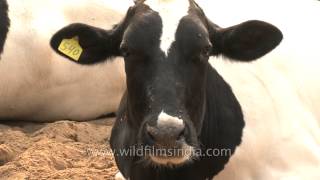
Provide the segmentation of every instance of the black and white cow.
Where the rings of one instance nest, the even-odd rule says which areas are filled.
[[[6,40],[6,35],[7,37],[8,30],[10,23],[8,16],[7,10],[8,12],[8,6],[6,0],[0,0],[0,54],[2,53],[4,44]]]
[[[192,0],[186,1],[164,2],[157,6],[142,0],[130,8],[122,21],[111,29],[107,30],[80,23],[72,24],[58,31],[51,39],[51,46],[58,53],[65,56],[58,48],[64,39],[77,38],[83,51],[77,63],[84,64],[93,64],[104,62],[106,58],[117,56],[124,56],[127,79],[127,90],[122,99],[112,133],[111,146],[115,153],[115,158],[117,165],[124,177],[132,180],[139,179],[190,179],[190,180],[211,178],[221,171],[241,141],[242,131],[245,125],[241,108],[230,87],[208,62],[209,57],[222,55],[239,62],[250,62],[268,53],[279,44],[282,39],[282,33],[273,25],[260,21],[249,21],[226,28],[222,28],[210,21],[199,6]],[[231,154],[216,156],[208,153],[217,150],[229,150]],[[129,150],[133,154],[122,155],[123,150]],[[134,154],[135,150],[143,150],[142,155]],[[173,9],[175,3],[179,3],[179,9]]]
[[[56,31],[72,22],[79,21],[92,24],[98,26],[109,28],[123,17],[121,13],[110,6],[110,1],[106,2],[99,0],[70,0],[66,1],[44,0],[0,0],[0,51],[2,51],[0,62],[0,121],[5,120],[11,121],[15,120],[45,122],[66,119],[78,121],[84,121],[96,118],[109,113],[116,111],[125,88],[125,74],[123,66],[123,60],[115,61],[111,63],[103,63],[98,66],[85,67],[75,64],[56,54],[50,47],[49,43],[52,36]],[[87,14],[88,9],[92,10],[89,17]],[[10,26],[7,25],[10,18]]]

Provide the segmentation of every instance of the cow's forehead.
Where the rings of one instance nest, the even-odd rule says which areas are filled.
[[[188,0],[148,0],[144,3],[147,5],[153,10],[159,13],[160,16],[162,20],[162,32],[160,48],[167,54],[170,47],[172,43],[175,39],[175,34],[179,23],[182,18],[188,14],[188,10],[190,5]]]

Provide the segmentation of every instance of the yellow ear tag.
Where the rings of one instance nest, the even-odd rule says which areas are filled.
[[[78,61],[83,51],[79,43],[78,37],[74,37],[70,39],[63,39],[60,44],[58,48],[59,51],[76,61]]]

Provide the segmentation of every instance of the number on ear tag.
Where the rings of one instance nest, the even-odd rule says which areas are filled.
[[[79,43],[78,37],[75,37],[71,39],[63,39],[60,44],[58,48],[59,51],[76,61],[78,61],[83,51]]]

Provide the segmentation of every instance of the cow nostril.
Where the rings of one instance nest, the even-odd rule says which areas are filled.
[[[154,135],[149,131],[147,131],[147,135],[150,139],[154,141],[155,139]]]
[[[179,140],[183,139],[185,133],[185,129],[186,128],[182,129],[180,133],[178,134],[177,139],[178,140]]]
[[[146,131],[146,135],[149,140],[153,142],[156,140],[155,133],[155,129],[152,127],[148,125],[147,124]]]

